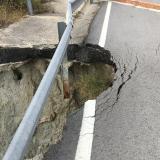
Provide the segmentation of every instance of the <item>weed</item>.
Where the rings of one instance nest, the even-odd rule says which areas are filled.
[[[113,69],[111,66],[98,63],[100,64],[85,65],[75,64],[74,63],[73,68],[71,68],[73,75],[74,73],[74,79],[73,77],[74,83],[73,81],[74,85],[75,97],[73,97],[77,99],[78,104],[82,104],[87,100],[92,99],[96,99],[97,95],[98,96],[111,85],[112,85],[113,79],[114,78]]]
[[[0,0],[0,28],[3,27],[8,26],[8,25],[17,21],[24,16],[27,12],[26,0]],[[32,0],[33,7],[34,13],[41,13],[46,11],[46,10],[41,1],[42,0]]]
[[[7,26],[8,25],[17,21],[26,14],[25,10],[21,9],[15,9],[11,7],[7,7],[6,5],[1,5],[0,8],[0,28],[3,27]]]

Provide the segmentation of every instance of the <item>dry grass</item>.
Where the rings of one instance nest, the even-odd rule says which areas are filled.
[[[23,9],[17,9],[10,7],[4,6],[6,5],[1,5],[0,8],[0,28],[8,26],[8,25],[13,23],[17,21],[21,18],[26,14],[26,11]]]
[[[103,90],[107,88],[107,83],[105,79],[99,79],[99,75],[97,74],[92,75],[88,74],[83,74],[85,75],[80,75],[80,79],[78,83],[77,82],[78,89],[80,93],[81,96],[86,98],[86,99],[90,98],[91,99],[95,99]]]
[[[74,81],[73,83],[75,91],[74,95],[78,104],[81,105],[87,100],[90,99],[94,99],[101,93],[105,90],[112,84],[114,76],[113,68],[111,66],[103,64],[98,63],[96,64],[84,65],[74,64],[74,67],[72,68],[72,72],[74,75]]]
[[[44,6],[41,0],[32,0],[33,5],[34,13],[39,13],[37,14],[42,13],[43,13],[47,11],[47,10]]]
[[[17,21],[21,18],[26,14],[27,14],[27,10],[26,1],[24,0],[15,0],[14,4],[12,1],[10,2],[6,0],[1,2],[1,0],[0,1],[0,28],[8,26],[8,25],[13,23]],[[41,1],[42,0],[32,0],[34,13],[36,14],[38,13],[42,13],[46,11],[46,7],[45,9]]]
[[[111,83],[111,79],[109,74],[108,77],[104,77],[99,74],[99,73],[96,73],[92,74],[88,74],[80,75],[80,79],[79,80],[76,84],[78,90],[80,95],[81,95],[82,100],[86,100],[85,101],[89,99],[96,99],[97,96],[101,93],[108,88]]]

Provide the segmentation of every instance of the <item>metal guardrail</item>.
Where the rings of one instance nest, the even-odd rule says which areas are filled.
[[[39,86],[22,120],[10,144],[3,158],[3,160],[22,160],[24,157],[28,147],[32,139],[35,130],[39,120],[49,93],[54,80],[55,80],[58,70],[61,64],[67,48],[69,43],[72,28],[73,24],[72,15],[72,4],[75,0],[69,0],[68,2],[68,6],[66,16],[66,22],[67,26],[52,59],[42,80],[41,81]],[[29,3],[30,0],[28,0]]]

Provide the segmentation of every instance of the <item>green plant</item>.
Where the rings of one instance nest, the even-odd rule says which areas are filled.
[[[75,72],[76,72],[75,84],[74,87],[78,97],[79,101],[83,103],[85,101],[89,99],[94,99],[101,93],[109,87],[112,83],[114,75],[113,72],[112,67],[108,65],[100,64],[95,64],[93,65],[86,65],[80,66],[82,65],[76,65],[76,68],[79,68],[74,71]]]
[[[80,79],[79,80],[76,84],[78,90],[80,95],[82,98],[83,99],[87,100],[88,99],[94,99],[103,91],[108,87],[106,79],[101,79],[100,80],[99,75],[98,73],[96,74],[88,74],[80,75]]]

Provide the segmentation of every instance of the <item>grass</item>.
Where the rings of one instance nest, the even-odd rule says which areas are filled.
[[[46,8],[44,7],[42,2],[40,1],[42,0],[32,0],[33,7],[34,13],[42,13],[46,12]]]
[[[114,76],[113,69],[111,66],[102,64],[83,65],[83,66],[76,64],[75,63],[74,72],[74,86],[76,95],[76,98],[80,105],[84,103],[87,100],[92,99],[96,99],[97,95],[98,96],[112,84]]]
[[[0,28],[8,26],[8,25],[13,23],[17,21],[21,18],[26,14],[26,11],[22,9],[17,9],[9,8],[4,5],[1,5],[0,8]]]
[[[83,74],[85,75],[81,75],[79,81],[80,82],[77,82],[78,89],[80,93],[80,95],[86,99],[90,98],[91,99],[95,99],[101,92],[107,88],[107,83],[105,79],[99,79],[99,74]]]
[[[13,23],[17,21],[25,15],[27,14],[27,11],[26,0],[0,0],[0,28],[8,26],[8,25]],[[34,12],[35,14],[38,13],[42,13],[46,11],[46,10],[43,5],[42,6],[41,0],[32,0]]]

